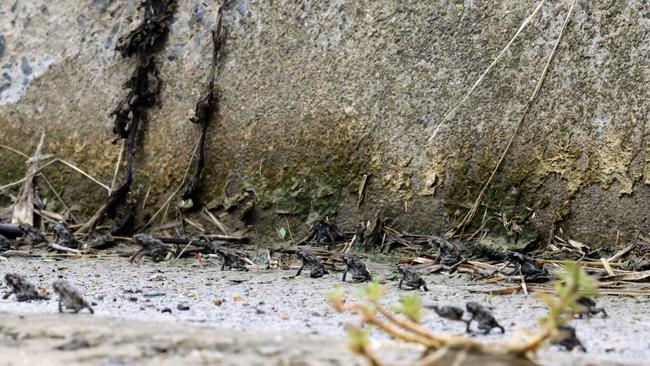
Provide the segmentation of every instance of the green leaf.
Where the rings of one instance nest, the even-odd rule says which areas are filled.
[[[421,298],[416,294],[414,294],[403,298],[400,301],[400,305],[395,307],[395,311],[404,315],[410,320],[414,322],[419,323],[422,317],[422,302]]]
[[[345,292],[341,289],[337,289],[336,291],[328,293],[325,296],[328,301],[333,304],[337,304],[343,302],[345,296]]]
[[[276,232],[278,236],[279,236],[281,240],[285,240],[286,236],[287,233],[285,228],[283,227],[278,227],[277,229],[276,227]]]
[[[368,327],[361,328],[356,326],[352,326],[347,329],[348,336],[350,341],[349,346],[353,351],[357,352],[361,352],[364,348],[368,346],[370,342],[369,334],[371,329]]]
[[[556,290],[559,296],[568,295],[567,291],[577,290],[582,296],[592,296],[597,294],[597,290],[596,281],[584,271],[578,263],[568,263],[563,266],[563,270],[556,272],[561,281],[561,285],[556,284]]]
[[[361,291],[360,295],[369,301],[375,303],[379,301],[384,295],[386,291],[385,287],[381,286],[377,281],[373,281],[372,283],[364,287]]]

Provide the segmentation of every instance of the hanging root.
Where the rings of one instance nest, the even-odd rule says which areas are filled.
[[[217,107],[217,96],[214,89],[215,83],[215,73],[223,41],[223,4],[218,10],[216,25],[212,30],[212,42],[213,48],[211,66],[207,84],[198,101],[195,107],[195,115],[189,120],[193,123],[201,125],[201,132],[199,140],[199,150],[196,168],[193,177],[183,186],[181,196],[183,201],[187,201],[185,208],[195,208],[198,204],[200,198],[202,174],[205,163],[205,144],[209,122]]]
[[[151,53],[155,47],[159,46],[167,34],[169,30],[170,21],[176,9],[176,0],[147,0],[140,3],[139,9],[144,8],[144,19],[140,25],[125,37],[120,37],[117,43],[116,50],[120,52],[123,57],[130,57],[134,55],[139,55]]]
[[[136,142],[141,129],[140,125],[146,117],[146,111],[158,102],[160,87],[160,80],[156,66],[152,56],[168,32],[170,20],[176,8],[175,0],[148,0],[141,3],[140,8],[144,8],[144,18],[142,23],[126,37],[119,39],[116,49],[125,57],[137,56],[136,67],[131,77],[124,85],[128,90],[127,94],[118,104],[117,108],[113,111],[114,121],[113,132],[121,139],[125,139],[127,172],[125,182],[110,194],[105,204],[77,231],[81,233],[94,230],[97,224],[106,217],[115,218],[119,207],[124,206],[133,182],[133,170]],[[130,209],[125,207],[125,212]]]

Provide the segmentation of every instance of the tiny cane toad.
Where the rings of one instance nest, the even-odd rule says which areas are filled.
[[[326,220],[319,219],[314,222],[314,229],[316,232],[316,245],[323,245],[323,240],[325,239],[329,242],[327,247],[333,247],[337,241],[344,239],[344,238],[338,231],[335,226],[325,221]]]
[[[575,348],[577,348],[583,352],[586,352],[586,348],[584,347],[582,343],[577,337],[575,328],[567,325],[558,326],[558,330],[559,334],[550,342],[553,344],[560,346],[569,351],[571,351]]]
[[[533,282],[544,282],[549,280],[550,276],[547,270],[545,269],[543,264],[538,262],[533,258],[514,251],[508,251],[506,254],[506,260],[514,266],[514,270],[507,275],[515,275],[520,273],[526,281]]]
[[[348,254],[343,256],[343,261],[347,266],[346,270],[343,274],[342,281],[345,282],[346,276],[349,272],[351,274],[353,282],[364,282],[371,281],[372,278],[365,264],[357,255]]]
[[[82,296],[79,292],[69,284],[63,281],[55,281],[53,284],[53,288],[55,292],[59,295],[58,306],[59,312],[64,312],[63,309],[71,309],[74,313],[78,313],[81,309],[87,308],[92,315],[94,312],[93,308],[90,305]]]
[[[460,321],[468,324],[468,321],[463,319],[464,310],[458,307],[452,306],[444,306],[440,307],[436,306],[429,306],[429,308],[433,309],[439,316],[453,321]]]
[[[481,334],[487,334],[494,328],[499,328],[502,333],[506,333],[504,329],[496,320],[492,314],[488,309],[476,302],[467,302],[466,307],[467,311],[472,315],[470,319],[467,323],[466,331],[470,334],[470,326],[471,322],[475,320],[478,324],[478,329],[484,332]]]
[[[22,233],[21,241],[26,244],[33,245],[45,242],[47,241],[40,231],[36,229],[33,226],[26,224],[19,225],[19,229]]]
[[[240,254],[226,249],[216,248],[214,252],[221,257],[223,261],[221,268],[222,271],[227,270],[232,270],[233,268],[237,270],[248,271],[248,265],[255,265],[251,260]]]
[[[448,241],[442,238],[433,236],[428,242],[433,246],[437,246],[438,250],[436,260],[444,269],[453,272],[456,268],[456,267],[465,262],[465,260],[456,246]]]
[[[0,234],[0,254],[11,249],[11,242],[4,236]]]
[[[403,284],[407,290],[414,290],[422,288],[425,291],[429,291],[424,280],[418,272],[416,271],[409,265],[402,264],[397,266],[399,273],[401,277],[398,286],[401,290]]]
[[[314,278],[318,278],[322,277],[326,274],[328,274],[328,272],[318,257],[313,254],[309,251],[305,249],[300,249],[297,253],[297,257],[302,260],[302,264],[295,276],[299,276],[305,267],[310,270],[310,277]]]
[[[154,262],[159,262],[173,255],[173,250],[171,246],[165,244],[161,241],[149,235],[143,234],[135,234],[132,238],[133,242],[141,246],[141,249],[139,250],[130,257],[130,261],[132,264],[135,260],[147,255],[152,257]]]
[[[585,296],[581,296],[583,297],[578,298],[577,302],[582,308],[577,313],[578,317],[581,318],[586,317],[590,317],[602,313],[602,317],[605,318],[608,316],[604,308],[597,307],[595,301],[589,297]]]
[[[74,236],[63,221],[61,221],[55,225],[53,230],[55,235],[55,243],[69,248],[78,248],[78,243]]]
[[[11,273],[7,273],[5,276],[5,281],[10,290],[10,291],[4,294],[2,298],[5,299],[9,298],[14,293],[16,300],[20,302],[32,300],[46,300],[50,298],[45,295],[41,295],[33,284],[32,284],[24,277],[20,275]]]

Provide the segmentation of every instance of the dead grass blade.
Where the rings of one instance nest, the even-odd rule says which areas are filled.
[[[77,249],[70,248],[54,243],[52,243],[48,246],[52,249],[62,252],[74,254],[79,255],[81,254],[81,251]]]
[[[111,188],[105,184],[101,182],[92,176],[75,165],[67,161],[62,159],[57,158],[53,161],[59,162],[65,165],[79,173],[106,190],[110,192]]]
[[[357,208],[359,209],[365,200],[366,196],[366,187],[369,176],[369,174],[364,174],[358,191],[358,195]]]
[[[148,221],[141,229],[143,229],[149,226],[161,212],[165,211],[165,218],[166,216],[167,208],[168,208],[173,198],[180,192],[183,187],[188,175],[192,165],[192,163],[196,156],[199,146],[198,142],[195,147],[184,174],[180,184],[178,188],[174,191]],[[160,224],[164,224],[165,219],[164,221]]]
[[[45,131],[43,131],[34,153],[26,162],[27,166],[25,177],[29,179],[25,179],[19,193],[13,208],[13,213],[11,222],[15,224],[27,224],[33,227],[34,219],[33,221],[34,199],[35,201],[34,192],[35,188],[33,179],[39,171],[39,162],[43,160],[42,152],[45,136]]]
[[[206,232],[205,228],[201,224],[194,222],[187,218],[183,217],[183,221],[201,232],[204,233]]]
[[[620,250],[615,254],[607,259],[607,262],[615,262],[622,258],[623,257],[629,252],[637,245],[637,241],[635,239],[635,241],[624,248]]]
[[[21,156],[28,159],[29,157],[29,156],[22,152],[11,147],[6,145],[0,144],[0,148],[4,148],[5,149]]]
[[[614,276],[615,274],[607,260],[608,259],[602,258],[601,259],[601,263],[602,261],[603,265],[609,276]]]
[[[635,272],[630,272],[618,274],[615,274],[599,278],[599,280],[604,282],[615,281],[639,282],[646,282],[650,280],[650,269],[645,271]]]
[[[202,212],[204,216],[205,217],[210,221],[225,235],[229,235],[228,231],[229,231],[227,227],[219,220],[205,207],[203,207]]]
[[[484,290],[469,289],[469,292],[476,293],[480,293],[490,295],[498,296],[507,295],[511,295],[522,291],[522,287],[520,285],[516,285],[516,286],[507,287],[494,289]]]
[[[549,55],[546,63],[542,71],[535,87],[525,106],[522,114],[506,146],[501,155],[490,176],[484,185],[473,205],[458,225],[447,233],[447,236],[452,236],[463,232],[465,228],[473,219],[486,193],[509,151],[519,131],[523,125],[530,110],[539,93],[550,68],[550,67],[571,17],[576,1],[577,0],[573,0],[566,16],[560,32]]]
[[[449,119],[458,108],[464,103],[492,69],[506,52],[515,40],[521,33],[525,27],[529,24],[541,8],[543,4],[543,0],[537,4],[537,5],[531,14],[526,18],[512,38],[510,40],[488,67],[478,78],[473,85],[460,101],[445,115],[442,121],[438,123],[433,133],[428,140],[429,142],[433,141],[440,129]]]
[[[113,190],[114,190],[118,174],[120,169],[123,156],[126,145],[126,140],[122,138],[121,146],[116,163],[114,172],[109,189],[109,197]]]
[[[66,211],[74,221],[75,223],[79,222],[68,205],[64,202],[60,195],[50,182],[46,177],[45,175],[41,174],[41,176],[50,189],[57,199],[61,204]]]
[[[41,166],[40,166],[39,170],[32,175],[28,175],[18,180],[11,183],[5,184],[7,185],[0,186],[0,191],[3,191],[14,186],[16,186],[27,181],[32,179],[35,176],[40,173],[41,170],[46,167],[50,165],[55,161],[51,160],[45,164]]]

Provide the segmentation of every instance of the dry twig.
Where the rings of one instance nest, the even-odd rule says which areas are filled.
[[[429,142],[433,141],[440,129],[449,119],[458,108],[466,101],[476,88],[497,63],[524,29],[532,20],[537,13],[541,8],[543,4],[543,0],[541,0],[531,14],[526,18],[517,31],[504,48],[500,52],[488,67],[480,76],[469,90],[459,102],[446,114],[441,122],[439,122],[429,140]]]
[[[39,166],[39,162],[44,159],[42,152],[45,136],[45,131],[43,131],[33,156],[27,160],[27,164],[26,177],[31,177],[25,180],[21,188],[13,208],[13,213],[11,222],[17,224],[26,224],[33,226],[33,218],[35,186],[33,179],[40,169]]]
[[[508,153],[532,106],[538,96],[562,38],[564,34],[566,27],[570,20],[575,4],[576,0],[573,0],[567,14],[559,34],[534,89],[525,106],[522,114],[512,134],[496,165],[471,208],[464,217],[458,226],[448,232],[448,237],[463,232],[466,226],[471,222],[489,187],[493,179]]]

